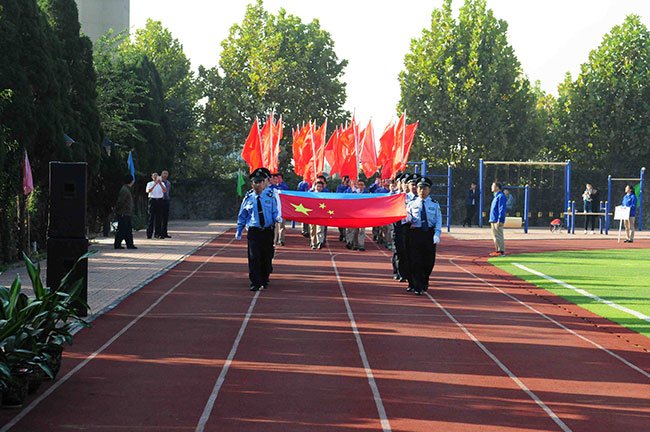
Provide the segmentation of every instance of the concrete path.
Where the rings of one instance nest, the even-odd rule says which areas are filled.
[[[90,306],[90,316],[99,314],[112,306],[120,299],[172,267],[189,254],[218,235],[235,226],[234,221],[170,221],[169,228],[170,239],[146,239],[145,230],[134,232],[134,240],[137,250],[113,249],[113,237],[105,238],[101,237],[91,240],[89,249],[99,251],[89,259],[88,290],[88,302]],[[24,291],[30,295],[32,288],[25,267],[21,265],[10,269],[0,274],[0,286],[9,286],[18,273],[20,276]],[[44,282],[46,273],[46,261],[42,260],[41,276]]]

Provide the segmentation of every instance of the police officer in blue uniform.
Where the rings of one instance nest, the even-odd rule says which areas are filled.
[[[266,189],[267,177],[262,169],[257,169],[250,176],[253,189],[247,193],[240,208],[235,238],[241,241],[243,229],[247,228],[249,276],[251,282],[250,291],[256,291],[268,287],[269,279],[272,269],[272,261],[274,253],[274,231],[275,223],[282,221],[274,194],[271,189]]]
[[[414,281],[412,275],[412,265],[410,261],[410,244],[411,238],[409,234],[410,222],[407,217],[401,221],[402,238],[401,236],[401,256],[398,257],[399,263],[399,272],[402,278],[400,281],[408,281],[408,286],[407,291],[414,291]],[[409,204],[418,197],[417,192],[417,182],[421,179],[421,175],[414,173],[406,175],[404,188],[406,196],[405,201],[407,213]]]
[[[427,178],[420,178],[417,183],[418,196],[407,205],[407,220],[410,224],[408,235],[408,252],[411,272],[412,290],[417,296],[428,290],[429,279],[435,263],[436,253],[436,246],[440,241],[442,221],[440,205],[429,196],[431,184]]]

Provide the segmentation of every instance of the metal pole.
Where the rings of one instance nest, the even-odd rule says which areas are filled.
[[[608,188],[607,199],[607,203],[611,203],[611,193],[612,177],[610,174],[608,177]],[[606,220],[606,233],[608,233],[610,227],[609,208],[608,206],[608,208]]]
[[[637,214],[638,220],[638,231],[642,231],[642,209],[644,186],[644,176],[646,168],[642,167],[640,173],[640,190],[638,200],[638,216]]]
[[[567,161],[565,167],[565,199],[564,201],[567,208],[568,209],[570,205],[571,199],[571,169],[572,165],[571,161]]]
[[[529,219],[528,221],[529,203],[529,185],[526,185],[525,190],[525,204],[524,213],[525,211],[524,220],[524,233],[528,233],[528,225]]]
[[[575,234],[575,201],[572,201],[571,206],[571,234]]]
[[[479,159],[479,199],[478,218],[478,222],[479,227],[483,227],[483,218],[482,214],[483,206],[483,185],[484,167],[484,163],[483,159]]]
[[[447,232],[450,232],[450,226],[451,206],[451,194],[452,174],[452,170],[451,166],[448,166],[448,174],[447,195]]]
[[[426,177],[427,173],[426,172],[426,159],[422,159],[421,164],[421,173],[423,177]]]
[[[610,214],[609,216],[610,210],[610,206],[609,201],[606,201],[605,204],[605,234],[608,235],[609,227],[609,222]]]
[[[599,221],[599,227],[600,233],[602,236],[604,227],[603,226],[603,217],[601,216],[598,217]],[[600,201],[599,204],[599,213],[602,213],[604,210],[604,206],[602,201]],[[586,225],[585,226],[586,228]]]

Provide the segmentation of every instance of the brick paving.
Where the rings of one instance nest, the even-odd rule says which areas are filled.
[[[187,255],[216,236],[235,226],[234,221],[170,221],[169,228],[170,239],[147,239],[144,229],[134,233],[134,242],[138,250],[114,249],[113,244],[114,237],[99,237],[90,241],[89,249],[99,251],[89,259],[88,282],[88,300],[91,316],[102,312],[133,290],[180,261]],[[10,269],[0,274],[0,285],[9,286],[17,274],[19,273],[25,293],[31,293],[31,284],[24,265]],[[46,260],[42,260],[41,275],[44,281],[46,273]]]

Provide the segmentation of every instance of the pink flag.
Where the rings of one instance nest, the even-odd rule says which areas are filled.
[[[23,186],[24,194],[27,195],[34,190],[32,172],[27,153],[25,150],[25,156],[22,164],[23,172]]]

